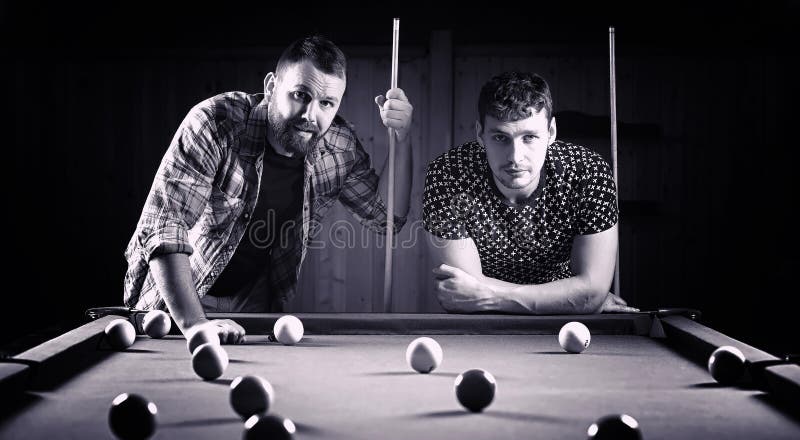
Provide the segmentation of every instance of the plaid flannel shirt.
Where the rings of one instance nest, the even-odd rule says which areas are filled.
[[[124,281],[124,304],[141,309],[166,308],[147,263],[154,256],[171,253],[184,253],[189,255],[192,276],[198,296],[203,297],[228,263],[244,233],[256,205],[266,141],[267,103],[262,94],[232,92],[215,96],[196,105],[181,123],[159,167],[135,231],[125,251],[128,267]],[[348,123],[338,115],[324,136],[306,156],[304,166],[303,207],[296,220],[293,237],[286,246],[273,246],[269,259],[271,293],[285,301],[293,296],[309,240],[317,233],[325,213],[337,199],[366,227],[378,233],[386,233],[386,207],[378,192],[378,178],[365,151]],[[399,231],[407,219],[403,217],[395,217],[395,231]]]

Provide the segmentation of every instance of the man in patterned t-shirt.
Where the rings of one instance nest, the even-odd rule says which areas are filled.
[[[609,291],[613,276],[618,239],[616,189],[608,164],[597,154],[583,147],[556,140],[556,122],[548,84],[539,76],[529,73],[507,72],[493,78],[482,87],[478,104],[479,118],[476,122],[477,140],[453,148],[430,163],[426,175],[423,216],[426,230],[430,233],[432,254],[439,264],[434,270],[437,299],[448,312],[472,312],[493,311],[530,314],[591,313],[606,311],[637,311]]]

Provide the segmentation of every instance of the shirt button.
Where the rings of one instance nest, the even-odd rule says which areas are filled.
[[[245,212],[243,215],[243,216],[245,220],[249,219],[250,215],[249,213]]]

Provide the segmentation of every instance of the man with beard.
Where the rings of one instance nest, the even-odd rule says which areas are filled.
[[[293,42],[280,57],[275,72],[265,76],[263,94],[225,93],[202,102],[191,110],[179,128],[159,168],[136,229],[125,252],[129,265],[125,280],[124,304],[140,309],[168,309],[185,335],[208,326],[218,333],[223,343],[241,342],[245,330],[233,320],[207,320],[205,312],[279,312],[294,292],[307,244],[326,211],[338,198],[365,226],[379,233],[386,233],[387,169],[377,175],[351,127],[337,114],[346,86],[346,61],[343,53],[330,41],[317,35]],[[375,98],[383,124],[396,132],[395,185],[395,232],[402,228],[408,211],[411,181],[411,154],[409,136],[413,108],[399,87]]]
[[[549,87],[540,76],[530,73],[507,72],[493,78],[483,86],[479,95],[476,140],[453,148],[429,164],[425,184],[423,218],[437,265],[433,270],[437,298],[445,310],[458,313],[497,312],[528,314],[566,314],[637,310],[609,291],[613,277],[617,244],[617,208],[615,183],[607,163],[597,154],[583,147],[556,140],[556,124]]]

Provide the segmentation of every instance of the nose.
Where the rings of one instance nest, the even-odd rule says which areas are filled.
[[[525,148],[522,144],[522,141],[515,141],[508,153],[507,159],[511,164],[515,165],[519,165],[523,163],[525,159]]]
[[[316,106],[314,101],[312,100],[304,106],[303,110],[301,115],[304,121],[314,123],[316,122]]]

